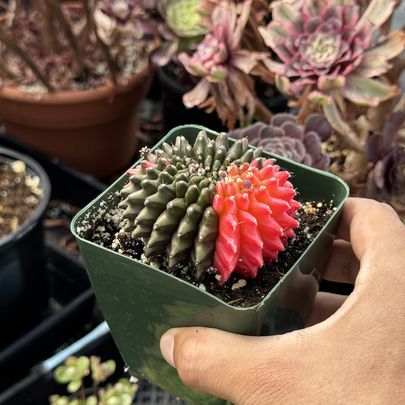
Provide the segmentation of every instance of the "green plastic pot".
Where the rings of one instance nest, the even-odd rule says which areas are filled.
[[[90,242],[80,237],[77,230],[87,213],[96,211],[101,203],[107,203],[107,195],[121,189],[128,178],[125,174],[78,214],[72,222],[72,230],[77,240],[89,274],[98,302],[116,343],[132,374],[147,379],[192,404],[223,404],[223,400],[192,391],[182,384],[175,370],[165,363],[159,349],[160,336],[169,328],[187,326],[206,326],[246,335],[268,335],[282,333],[303,327],[318,289],[319,280],[327,262],[342,207],[349,194],[348,186],[336,176],[271,154],[263,154],[277,159],[278,164],[283,168],[294,173],[293,181],[301,201],[333,200],[337,209],[304,253],[288,272],[260,303],[252,307],[244,308],[232,307],[206,292],[169,274]],[[206,129],[209,136],[214,137],[216,133],[200,126],[189,125],[175,128],[153,148],[157,148],[164,142],[173,143],[177,135],[183,135],[192,144],[201,129]]]

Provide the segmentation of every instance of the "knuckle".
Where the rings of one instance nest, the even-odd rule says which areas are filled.
[[[185,384],[191,387],[195,387],[198,386],[199,378],[199,374],[198,345],[198,338],[195,336],[189,336],[183,339],[179,347],[176,362],[176,368],[181,379]]]

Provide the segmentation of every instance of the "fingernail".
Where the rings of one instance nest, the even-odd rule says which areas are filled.
[[[169,333],[165,333],[161,338],[160,343],[160,347],[162,355],[166,362],[175,368],[174,357],[174,336]]]

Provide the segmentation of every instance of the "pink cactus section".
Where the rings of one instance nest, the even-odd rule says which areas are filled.
[[[266,262],[277,260],[279,252],[283,250],[288,239],[295,236],[294,229],[299,225],[294,215],[301,204],[294,199],[296,193],[292,185],[288,180],[290,175],[285,171],[281,171],[279,166],[274,164],[272,159],[262,161],[255,160],[251,163],[246,163],[240,166],[231,165],[228,170],[227,176],[216,184],[216,194],[213,201],[213,206],[219,217],[219,230],[214,259],[214,265],[221,277],[219,284],[225,283],[234,271],[246,278],[255,278],[260,267]]]

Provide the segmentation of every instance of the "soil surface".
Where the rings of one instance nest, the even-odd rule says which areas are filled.
[[[0,238],[17,231],[33,214],[38,206],[42,198],[42,189],[39,178],[26,172],[25,164],[21,161],[15,161],[11,163],[6,162],[0,155]]]
[[[296,231],[296,237],[290,241],[285,251],[280,253],[278,261],[265,264],[259,271],[256,278],[245,280],[239,275],[234,275],[222,286],[218,286],[214,268],[209,269],[203,280],[198,280],[194,275],[192,264],[186,263],[180,267],[173,269],[168,269],[164,257],[156,257],[152,262],[147,260],[143,254],[143,242],[133,240],[128,232],[118,232],[121,228],[120,221],[121,214],[120,209],[108,210],[106,206],[117,206],[118,195],[112,195],[107,203],[103,203],[101,208],[78,227],[78,232],[86,239],[125,255],[136,259],[174,275],[212,294],[228,304],[240,307],[249,307],[258,304],[278,282],[297,260],[314,239],[335,210],[332,202],[306,202],[297,213],[297,219],[300,223],[300,227]]]
[[[75,34],[75,42],[80,51],[75,51],[63,30],[57,23],[49,32],[44,28],[48,27],[38,6],[30,7],[18,7],[10,13],[11,19],[10,26],[4,23],[4,30],[12,45],[0,47],[0,86],[17,87],[33,96],[39,98],[48,91],[23,59],[12,49],[16,43],[30,59],[34,61],[37,68],[45,77],[47,82],[58,91],[81,90],[93,89],[110,83],[111,73],[107,59],[100,45],[86,29],[85,15],[80,6],[74,5],[75,2],[67,2],[61,7],[67,23]],[[129,78],[143,70],[148,65],[148,56],[154,45],[151,41],[139,40],[139,32],[135,29],[118,29],[120,25],[110,31],[112,20],[109,21],[106,26],[101,30],[108,39],[108,50],[118,77],[119,84],[125,85]]]

